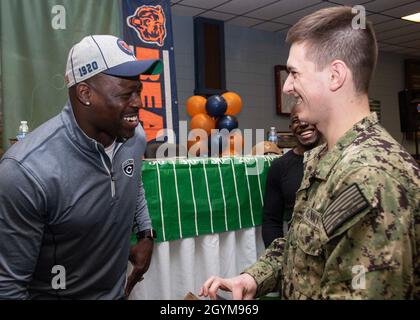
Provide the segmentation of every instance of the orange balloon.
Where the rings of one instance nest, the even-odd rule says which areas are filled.
[[[192,117],[197,114],[203,113],[207,113],[206,112],[205,106],[207,101],[204,97],[195,95],[196,96],[192,96],[187,100],[186,105],[186,109],[188,114]]]
[[[241,111],[242,107],[242,100],[240,96],[234,92],[227,92],[223,94],[222,95],[225,100],[226,100],[227,104],[227,110],[224,115],[235,115],[239,113]]]
[[[206,114],[202,113],[193,116],[190,123],[190,128],[193,129],[202,129],[206,131],[208,135],[210,135],[212,129],[215,129],[216,123],[216,122],[213,118]]]

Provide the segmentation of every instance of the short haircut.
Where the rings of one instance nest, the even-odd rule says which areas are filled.
[[[353,18],[358,14],[352,12],[350,7],[341,6],[322,9],[302,18],[289,30],[286,40],[289,44],[304,42],[307,47],[307,58],[314,62],[318,70],[322,70],[330,63],[336,59],[342,60],[348,66],[352,73],[355,89],[357,93],[367,93],[372,76],[376,65],[378,52],[376,38],[371,22],[366,21],[366,29],[356,29],[352,27]]]

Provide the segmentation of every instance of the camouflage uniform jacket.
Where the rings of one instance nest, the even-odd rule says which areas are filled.
[[[256,263],[244,271],[254,277],[258,285],[257,297],[280,288],[284,299],[399,299],[420,298],[420,179],[418,166],[414,160],[379,124],[375,113],[359,122],[350,130],[344,134],[330,151],[326,153],[326,144],[305,153],[305,172],[297,197],[291,226],[286,239],[276,239]]]

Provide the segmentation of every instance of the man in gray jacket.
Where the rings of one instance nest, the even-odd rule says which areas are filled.
[[[66,70],[66,80],[69,91],[69,100],[62,112],[39,127],[24,139],[9,149],[0,162],[0,299],[121,299],[127,296],[149,267],[153,246],[154,232],[152,228],[141,179],[141,159],[147,145],[143,128],[139,125],[138,112],[141,105],[140,93],[142,88],[139,74],[158,74],[163,67],[159,60],[138,61],[125,42],[113,36],[96,35],[86,37],[70,50]],[[137,235],[138,243],[130,249],[130,235],[133,229]],[[126,282],[127,265],[129,258],[133,265],[133,271]]]

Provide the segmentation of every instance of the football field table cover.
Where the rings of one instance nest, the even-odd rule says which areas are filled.
[[[143,160],[142,176],[148,207],[152,221],[153,228],[157,231],[157,242],[167,241],[253,227],[261,224],[262,218],[262,210],[267,172],[272,162],[277,156],[247,156],[243,157],[203,158]]]

